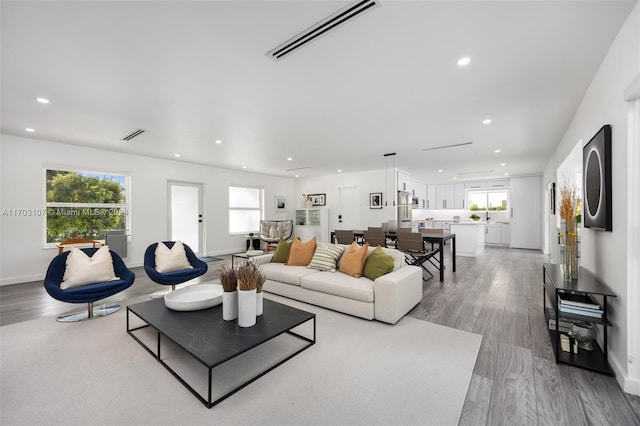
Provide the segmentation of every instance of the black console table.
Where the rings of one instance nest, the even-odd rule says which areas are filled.
[[[563,271],[561,265],[544,263],[543,268],[543,298],[546,306],[546,295],[548,294],[552,307],[552,312],[555,312],[555,330],[548,328],[550,316],[545,308],[545,317],[555,356],[557,363],[564,363],[604,374],[613,375],[613,372],[608,362],[607,350],[607,328],[613,325],[608,318],[608,297],[617,297],[610,288],[590,272],[582,267],[579,268],[578,278],[570,281],[563,281]],[[602,326],[603,334],[603,342],[602,349],[595,340],[592,351],[580,350],[576,353],[562,351],[560,345],[560,337],[562,333],[559,329],[560,320],[576,322],[578,321]],[[601,318],[567,313],[559,311],[558,299],[563,293],[583,295],[590,297],[602,298],[601,304],[603,313]],[[570,337],[570,348],[573,348],[574,341]]]

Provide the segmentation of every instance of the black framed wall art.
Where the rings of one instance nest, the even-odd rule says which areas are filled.
[[[584,227],[608,231],[612,231],[612,190],[611,167],[611,125],[604,125],[588,143],[583,147],[583,211],[582,215]]]

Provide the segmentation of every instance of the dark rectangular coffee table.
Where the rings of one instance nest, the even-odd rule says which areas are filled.
[[[169,371],[207,407],[212,407],[314,344],[316,336],[316,328],[315,315],[289,306],[265,299],[264,304],[263,315],[257,317],[257,325],[247,328],[240,328],[237,321],[223,321],[222,316],[222,305],[199,311],[173,311],[166,308],[163,298],[127,306],[127,332]],[[283,334],[287,333],[305,342],[305,346],[253,376],[216,399],[212,401],[212,370],[218,366],[222,368],[224,363],[262,344]],[[206,399],[201,395],[163,360],[161,352],[161,339],[168,339],[208,369],[208,393]],[[134,332],[150,326],[156,331],[157,341],[154,349],[145,344]],[[290,330],[309,321],[313,321],[313,338],[308,338]],[[138,317],[146,324],[135,328],[130,327],[130,313]]]

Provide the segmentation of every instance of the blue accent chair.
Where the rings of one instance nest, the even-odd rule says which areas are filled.
[[[126,289],[132,285],[135,279],[135,273],[128,269],[120,257],[115,252],[110,251],[113,263],[115,276],[120,278],[116,280],[89,284],[62,290],[60,286],[64,276],[67,258],[70,252],[66,251],[53,258],[48,268],[44,282],[44,287],[48,294],[55,299],[70,303],[87,303],[89,308],[85,311],[70,313],[60,316],[56,319],[61,322],[73,322],[108,315],[115,312],[121,307],[117,304],[105,304],[94,309],[93,302],[109,297]],[[99,248],[82,248],[81,250],[89,256],[93,255]]]
[[[158,243],[154,243],[147,247],[144,257],[144,269],[151,280],[159,284],[166,285],[172,285],[171,289],[175,291],[175,286],[200,276],[206,273],[208,269],[208,265],[197,257],[190,247],[183,243],[187,258],[193,269],[186,269],[160,273],[156,271],[155,258],[155,252]],[[165,241],[163,242],[170,250],[176,242],[175,241]]]

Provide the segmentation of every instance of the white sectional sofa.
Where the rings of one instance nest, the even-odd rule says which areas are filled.
[[[370,320],[374,319],[387,323],[394,324],[419,303],[422,297],[422,271],[419,267],[407,265],[404,260],[404,255],[396,249],[383,248],[383,251],[394,258],[394,270],[373,281],[365,277],[355,278],[341,272],[330,272],[310,269],[305,266],[288,266],[283,263],[270,263],[273,254],[266,254],[252,258],[259,266],[266,277],[264,287],[265,291],[334,310]]]

